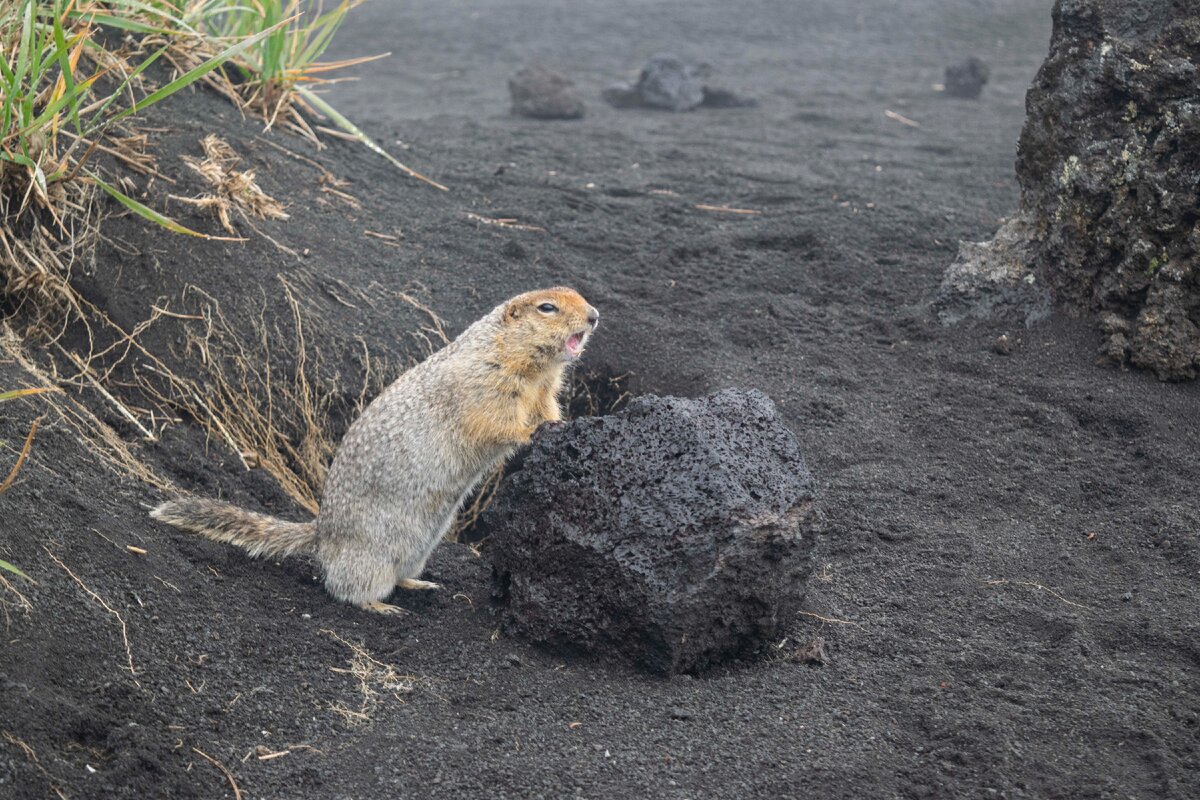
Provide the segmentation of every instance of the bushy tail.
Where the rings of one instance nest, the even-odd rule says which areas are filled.
[[[295,523],[244,510],[228,504],[209,500],[185,498],[166,502],[151,511],[152,517],[177,527],[197,533],[214,540],[241,546],[253,557],[282,557],[310,550],[315,542],[316,527],[314,522]]]

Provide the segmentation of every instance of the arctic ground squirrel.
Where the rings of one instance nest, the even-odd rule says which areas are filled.
[[[247,549],[251,556],[279,557],[311,552],[323,568],[325,587],[334,597],[374,612],[394,614],[404,610],[383,602],[395,588],[434,589],[439,585],[419,579],[427,560],[454,522],[463,500],[485,475],[529,439],[541,423],[561,420],[559,400],[568,366],[579,359],[598,322],[598,312],[573,289],[559,287],[518,295],[492,310],[442,349],[400,376],[368,405],[341,442],[329,471],[317,518],[303,523],[285,521],[212,500],[185,498],[165,502],[150,513],[157,520]]]

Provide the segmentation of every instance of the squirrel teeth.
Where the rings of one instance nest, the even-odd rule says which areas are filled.
[[[568,355],[572,357],[578,357],[582,352],[583,347],[584,335],[580,333],[576,333],[567,338],[565,345],[565,349]]]

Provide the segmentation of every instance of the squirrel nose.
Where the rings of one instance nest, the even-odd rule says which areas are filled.
[[[597,310],[593,307],[589,306],[587,316],[587,320],[589,324],[593,329],[597,327],[599,315]]]

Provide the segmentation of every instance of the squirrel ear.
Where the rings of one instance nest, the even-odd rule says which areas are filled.
[[[521,315],[521,308],[519,304],[515,303],[509,303],[504,312],[505,321],[510,321],[518,319]]]

